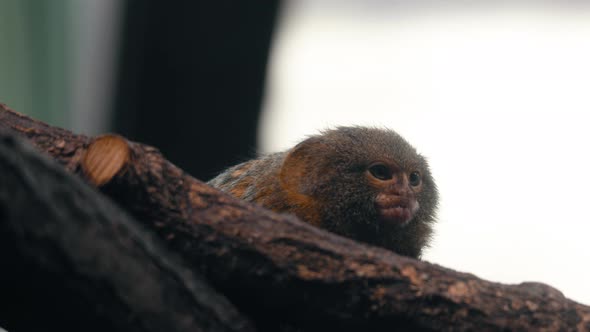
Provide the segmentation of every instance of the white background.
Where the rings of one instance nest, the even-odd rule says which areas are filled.
[[[553,285],[573,299],[590,305],[590,250],[587,239],[590,232],[590,170],[588,116],[590,109],[590,9],[570,4],[504,6],[494,5],[465,6],[403,5],[394,1],[340,1],[292,0],[284,10],[274,49],[261,135],[261,150],[267,152],[285,149],[320,129],[341,124],[357,124],[386,126],[401,133],[423,154],[428,157],[442,197],[435,241],[425,256],[426,260],[495,281],[510,283],[538,281]]]

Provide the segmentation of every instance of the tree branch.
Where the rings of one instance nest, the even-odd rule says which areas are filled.
[[[307,330],[430,330],[590,330],[590,308],[567,299],[558,291],[548,286],[535,283],[507,285],[486,281],[469,274],[461,273],[432,264],[399,256],[387,250],[355,242],[313,227],[290,216],[276,214],[255,205],[245,203],[220,192],[189,176],[163,158],[156,149],[111,135],[91,139],[43,124],[2,107],[0,111],[0,126],[28,137],[34,145],[60,162],[69,170],[100,186],[101,190],[166,240],[169,246],[196,267],[243,312],[249,314],[262,329],[284,324]],[[98,166],[101,160],[108,160],[104,166]]]
[[[0,323],[11,331],[26,330],[60,331],[69,330],[100,331],[254,331],[252,324],[237,311],[229,301],[210,287],[196,271],[163,246],[160,240],[98,192],[56,165],[39,156],[37,152],[2,131],[0,136],[0,260],[5,267],[0,274]]]

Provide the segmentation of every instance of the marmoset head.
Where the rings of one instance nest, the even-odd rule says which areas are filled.
[[[308,221],[343,235],[390,248],[400,253],[412,256],[419,256],[422,248],[430,239],[431,225],[435,218],[438,196],[437,189],[429,169],[427,161],[405,140],[392,130],[362,127],[339,127],[308,138],[289,151],[283,163],[280,174],[281,182],[286,190],[291,193],[295,201],[300,201],[307,211]]]

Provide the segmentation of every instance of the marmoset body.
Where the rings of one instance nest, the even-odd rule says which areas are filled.
[[[287,151],[267,155],[233,166],[211,180],[209,184],[244,200],[254,202],[277,212],[291,213],[305,221],[333,232],[356,240],[384,247],[406,256],[419,257],[424,247],[429,244],[438,201],[438,192],[427,162],[406,140],[392,130],[362,127],[339,127],[308,138]]]

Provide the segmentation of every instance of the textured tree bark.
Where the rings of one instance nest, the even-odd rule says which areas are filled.
[[[567,299],[558,291],[546,285],[535,283],[508,285],[491,282],[425,262],[402,257],[386,250],[354,242],[308,225],[290,216],[276,214],[257,206],[243,202],[220,192],[189,176],[163,158],[156,149],[111,135],[91,139],[43,124],[2,107],[0,111],[0,126],[27,137],[37,148],[55,158],[69,170],[100,186],[101,190],[166,240],[170,247],[202,272],[214,286],[226,296],[243,312],[248,314],[261,330],[271,330],[277,326],[286,325],[309,331],[332,330],[352,331],[365,330],[540,330],[550,331],[571,330],[590,331],[590,308]],[[119,165],[115,167],[97,166],[101,160],[111,160],[104,165]]]
[[[162,241],[97,191],[65,171],[62,167],[43,158],[36,151],[0,131],[0,260],[5,268],[0,273],[0,325],[12,331],[221,331],[254,331],[253,325],[237,311],[233,305],[209,286],[196,271],[163,246]]]

